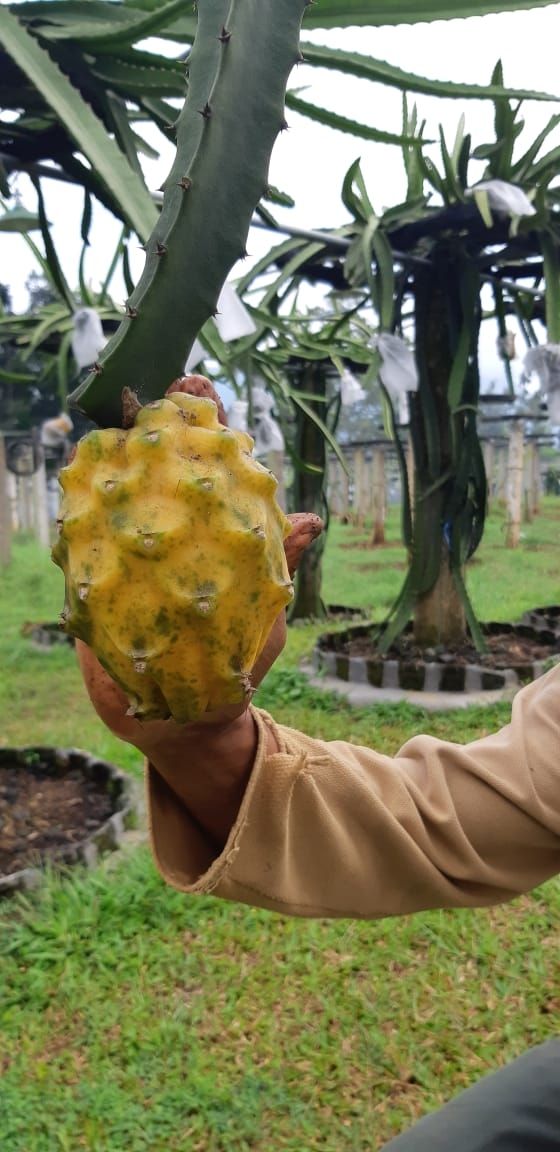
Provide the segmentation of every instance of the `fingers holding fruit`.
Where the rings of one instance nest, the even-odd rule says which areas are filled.
[[[207,398],[213,400],[217,407],[219,423],[225,427],[229,425],[222,401],[218,393],[212,384],[206,377],[196,374],[190,374],[178,378],[170,385],[165,394],[168,397],[177,392],[185,394]]]
[[[307,549],[322,532],[325,525],[319,516],[311,513],[295,513],[287,516],[291,526],[291,532],[284,542],[284,548],[289,572],[292,577],[296,572],[303,554]]]

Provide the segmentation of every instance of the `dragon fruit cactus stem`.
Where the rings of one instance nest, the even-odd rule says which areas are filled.
[[[162,397],[169,382],[182,373],[188,354],[201,327],[214,314],[223,284],[234,263],[243,257],[252,214],[267,185],[269,159],[277,134],[285,127],[284,112],[285,89],[292,66],[300,60],[299,31],[307,0],[203,0],[198,6],[198,27],[188,66],[188,94],[177,124],[177,150],[172,169],[165,183],[162,211],[146,246],[146,261],[142,276],[126,305],[126,315],[85,381],[71,396],[71,403],[102,426],[117,426],[121,419],[121,395],[123,387],[131,384],[142,403]]]

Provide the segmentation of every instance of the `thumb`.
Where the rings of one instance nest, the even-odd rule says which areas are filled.
[[[284,540],[284,547],[290,576],[294,576],[304,552],[321,533],[324,528],[324,524],[320,517],[311,513],[296,513],[288,516],[292,529],[289,536]]]
[[[169,396],[174,392],[179,392],[196,396],[208,398],[214,401],[218,410],[218,419],[220,424],[227,426],[228,422],[221,398],[210,381],[206,377],[196,374],[190,374],[174,380],[166,391],[165,395]]]

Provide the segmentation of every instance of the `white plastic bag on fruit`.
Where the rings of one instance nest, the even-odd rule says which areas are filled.
[[[214,322],[221,338],[226,343],[252,334],[257,330],[252,318],[230,283],[225,283],[219,297]],[[195,340],[185,367],[186,372],[190,372],[209,354],[199,340]]]
[[[214,321],[221,339],[226,343],[253,334],[256,330],[256,326],[250,314],[238,296],[230,283],[226,282],[219,296],[216,315]]]
[[[257,457],[266,455],[271,452],[283,452],[285,445],[284,438],[279,425],[275,419],[268,414],[264,414],[255,421],[255,454]]]
[[[279,424],[271,414],[274,406],[274,399],[262,387],[254,387],[252,394],[252,398],[255,444],[255,456],[265,456],[272,452],[283,452],[285,447],[284,437]]]
[[[479,183],[467,190],[468,194],[474,196],[479,192],[486,192],[490,209],[498,214],[514,217],[532,216],[537,213],[524,190],[513,184],[499,179],[492,179]]]
[[[92,367],[96,362],[101,351],[107,342],[98,313],[93,308],[85,307],[77,310],[73,316],[72,352],[79,370]]]
[[[417,392],[419,384],[419,379],[415,359],[412,351],[403,338],[395,334],[387,333],[382,333],[374,338],[373,345],[379,351],[382,363],[379,372],[380,379],[394,403],[402,396],[409,392]]]
[[[59,469],[67,462],[71,446],[70,435],[74,427],[72,420],[67,413],[62,412],[56,417],[43,421],[40,428],[40,441],[44,451],[45,460],[47,471],[47,485],[48,501],[51,519],[56,519],[56,512],[52,516],[52,510],[55,506],[55,498],[58,488],[57,478]],[[56,497],[56,507],[58,507],[58,497]],[[51,495],[54,490],[55,496]]]
[[[516,358],[516,350],[515,346],[516,334],[511,331],[507,331],[504,336],[499,336],[497,339],[497,350],[498,354],[501,359],[511,361]]]
[[[72,431],[74,426],[70,416],[66,413],[60,413],[59,416],[45,420],[42,424],[40,430],[40,441],[43,446],[49,448],[57,448],[66,440]]]
[[[366,399],[367,393],[354,375],[348,369],[344,369],[340,377],[341,383],[341,402],[342,406],[347,407]]]
[[[372,346],[378,349],[381,359],[381,365],[379,371],[379,376],[382,384],[388,393],[400,424],[406,424],[409,418],[408,407],[408,393],[418,391],[419,379],[414,355],[411,349],[401,336],[390,333],[382,333],[373,339]]]
[[[560,426],[560,344],[554,344],[550,343],[531,348],[526,353],[523,366],[524,374],[527,379],[534,373],[539,379],[541,393],[546,394],[549,418],[552,424]]]
[[[248,405],[247,401],[239,400],[235,400],[228,409],[227,413],[228,425],[231,429],[248,433],[248,423],[247,419]]]

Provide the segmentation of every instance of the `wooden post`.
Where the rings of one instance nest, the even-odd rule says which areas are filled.
[[[8,473],[6,465],[6,456],[3,436],[0,432],[0,566],[8,566],[11,561],[11,540],[12,532],[11,511],[8,490]]]
[[[17,475],[17,511],[18,527],[19,531],[26,533],[31,532],[33,528],[33,506],[32,499],[31,478],[25,475]]]
[[[362,478],[362,485],[361,504],[363,515],[364,525],[370,522],[373,516],[373,452],[366,450],[364,454],[364,466]]]
[[[347,509],[347,496],[345,503],[344,498],[343,480],[345,475],[339,460],[335,456],[330,456],[328,462],[328,503],[331,516],[343,517]]]
[[[506,497],[507,504],[506,515],[506,547],[515,548],[519,545],[521,532],[522,499],[523,491],[523,422],[519,420],[514,420],[511,425],[507,466],[507,474]]]
[[[31,479],[33,499],[33,525],[36,538],[40,545],[48,548],[50,544],[50,535],[47,490],[47,479],[44,461],[42,459],[39,467]]]
[[[385,543],[386,495],[385,466],[385,449],[380,446],[374,449],[372,473],[373,520],[372,545],[380,545]]]
[[[340,471],[341,485],[341,516],[343,523],[348,523],[350,515],[350,472],[347,461],[346,470],[342,468],[342,465],[338,465]]]
[[[364,477],[364,471],[365,465],[364,452],[362,448],[356,448],[354,452],[353,463],[353,481],[354,481],[352,506],[353,516],[353,520],[356,526],[362,528],[364,524],[363,499]]]
[[[534,442],[533,447],[531,486],[531,502],[533,515],[537,516],[540,511],[541,487],[541,468],[540,449],[538,443]]]
[[[496,502],[502,506],[506,504],[507,480],[508,452],[507,446],[501,446],[498,453],[497,470],[495,493]]]
[[[487,501],[488,511],[490,509],[494,493],[494,442],[490,440],[483,441],[483,453],[486,477],[487,485]]]
[[[527,523],[531,523],[534,517],[532,491],[532,482],[534,462],[534,447],[533,443],[529,441],[525,446],[523,473],[523,521]]]
[[[8,507],[9,511],[12,536],[17,528],[17,482],[16,477],[12,472],[8,471],[6,475],[7,483]]]

